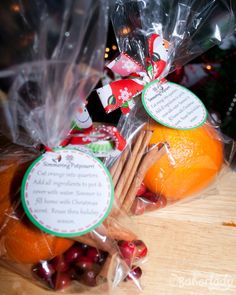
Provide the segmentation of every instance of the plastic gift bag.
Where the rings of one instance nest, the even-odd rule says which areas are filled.
[[[175,1],[147,0],[139,1],[113,0],[112,20],[120,51],[120,55],[106,66],[125,78],[115,81],[97,90],[104,108],[108,113],[120,107],[123,113],[117,128],[127,140],[127,147],[118,159],[111,158],[107,160],[107,164],[110,168],[114,183],[116,199],[120,206],[125,212],[133,214],[141,214],[147,211],[159,209],[180,200],[185,200],[197,195],[201,196],[223,170],[231,161],[234,150],[234,142],[222,134],[210,116],[199,98],[187,89],[177,84],[169,82],[165,78],[169,73],[221,41],[235,31],[235,8],[230,1],[187,1],[183,0]]]
[[[66,288],[73,293],[92,289],[99,293],[113,289],[124,280],[130,280],[140,288],[139,278],[142,273],[140,265],[147,253],[146,246],[129,227],[130,222],[123,213],[119,217],[114,214],[113,189],[110,175],[101,161],[85,152],[67,147],[71,142],[71,124],[82,122],[86,112],[86,98],[97,82],[103,69],[103,59],[107,25],[107,0],[91,1],[35,1],[16,1],[0,5],[6,17],[1,19],[1,53],[10,56],[11,66],[4,59],[1,65],[0,82],[7,95],[1,94],[1,130],[1,134],[0,175],[1,186],[0,203],[0,264],[18,273],[44,288],[59,290]],[[91,121],[87,123],[80,128],[90,129]]]

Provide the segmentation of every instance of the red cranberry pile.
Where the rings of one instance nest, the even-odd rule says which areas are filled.
[[[76,280],[85,285],[92,287],[96,286],[96,278],[105,263],[108,253],[97,249],[88,245],[76,242],[72,247],[67,250],[64,254],[56,257],[49,261],[44,261],[37,264],[32,267],[32,271],[35,276],[47,284],[47,286],[55,290],[61,290],[69,286],[72,281]],[[126,279],[137,279],[141,277],[142,273],[141,268],[134,265],[147,254],[147,249],[144,243],[140,240],[130,242],[124,241],[119,241],[118,244],[121,255],[131,269],[129,274]]]
[[[166,206],[167,202],[166,198],[165,197],[160,195],[156,195],[155,193],[148,191],[148,190],[143,183],[142,183],[137,193],[136,194],[136,198],[132,206],[131,210],[132,214],[136,215],[140,215],[144,213],[146,211],[150,211],[162,208]]]
[[[72,247],[67,250],[63,255],[58,256],[53,259],[49,261],[45,261],[33,266],[32,270],[35,275],[42,280],[47,283],[48,286],[53,289],[58,290],[64,289],[65,287],[69,286],[72,280],[77,280],[82,283],[88,286],[96,286],[96,277],[106,260],[108,253],[103,251],[100,251],[93,247],[80,243],[75,243]]]

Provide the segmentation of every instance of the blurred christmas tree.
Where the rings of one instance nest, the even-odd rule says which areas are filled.
[[[214,118],[220,125],[224,133],[235,139],[236,139],[236,36],[232,36],[226,40],[221,47],[215,46],[210,50],[182,68],[169,75],[168,79],[186,86],[198,95]],[[2,25],[0,29],[0,39],[1,43],[0,56],[0,69],[4,69],[21,61],[30,60],[35,53],[31,49],[34,38],[34,33],[28,28],[36,26],[34,18],[30,27],[20,19],[21,7],[18,2],[11,0],[8,1],[2,1],[0,5],[0,15]],[[89,109],[94,121],[104,121],[114,123],[118,121],[120,114],[119,110],[108,115],[107,116],[95,92],[92,92],[89,101],[88,109]],[[119,53],[112,26],[110,24],[108,35],[107,46],[104,55],[106,61],[111,60]],[[57,38],[60,21],[57,16],[51,24],[51,31],[52,39]],[[7,92],[10,83],[9,79],[0,79],[0,89]],[[32,10],[41,9],[37,5],[33,7],[31,1],[25,0],[24,5],[33,15]],[[62,10],[61,1],[57,2],[49,0],[47,2],[52,11],[55,7]],[[116,78],[112,73],[107,71],[104,83]],[[127,28],[124,28],[122,32],[127,34]],[[29,92],[35,93],[34,89]]]
[[[223,132],[236,140],[236,36],[232,36],[225,41],[220,47],[216,46],[190,63],[170,75],[169,79],[178,83],[182,84],[192,90],[204,103],[206,107],[220,126]]]
[[[236,41],[233,46],[224,50],[218,47],[214,48],[206,54],[201,57],[202,60],[205,61],[206,66],[205,66],[208,76],[202,84],[201,86],[192,88],[194,92],[198,94],[205,104],[208,110],[219,113],[219,119],[221,123],[221,128],[224,133],[236,139]]]

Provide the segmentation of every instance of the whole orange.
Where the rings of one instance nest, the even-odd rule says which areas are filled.
[[[65,238],[60,238],[47,234],[43,232],[38,229],[25,218],[22,220],[11,218],[5,224],[0,232],[0,240],[3,247],[4,251],[1,255],[5,255],[8,259],[15,262],[24,263],[36,263],[41,260],[47,260],[61,254],[69,248],[73,243],[73,241]]]
[[[32,161],[39,155],[39,151],[33,149],[29,149],[12,144],[9,144],[6,150],[1,153],[0,160],[0,182],[1,186],[0,197],[0,256],[4,255],[11,261],[23,263],[35,263],[41,260],[47,260],[61,254],[69,248],[73,243],[73,241],[68,239],[60,238],[44,233],[38,229],[25,217],[20,204],[19,192],[22,180],[26,170]]]
[[[0,236],[1,234],[1,228],[3,225],[5,221],[12,212],[13,210],[12,206],[10,202],[6,197],[5,199],[1,200],[0,201]]]
[[[210,183],[221,169],[223,162],[223,145],[220,137],[218,133],[213,127],[206,123],[202,126],[191,130],[178,130],[169,128],[156,123],[151,123],[148,128],[154,130],[153,135],[150,141],[150,145],[157,144],[161,142],[167,142],[169,146],[169,152],[167,153],[149,169],[144,178],[144,183],[149,190],[155,193],[163,195],[170,201],[175,201],[187,197],[200,191],[210,184]]]
[[[22,180],[27,169],[34,159],[36,159],[40,154],[38,150],[34,149],[27,148],[15,145],[16,144],[9,144],[5,149],[1,150],[1,142],[0,144],[0,188],[1,186],[0,195],[0,201],[7,198],[11,201],[14,199],[15,195],[19,192]]]

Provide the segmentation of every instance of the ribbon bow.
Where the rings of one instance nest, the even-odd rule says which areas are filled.
[[[88,128],[87,130],[80,131],[75,129],[71,131],[70,135],[65,139],[61,145],[64,146],[71,144],[69,145],[89,145],[87,144],[95,143],[101,141],[109,141],[113,143],[114,144],[114,148],[118,150],[118,151],[122,151],[125,147],[126,146],[126,142],[124,138],[123,138],[116,127],[112,126],[102,125],[98,125],[100,126]]]
[[[121,151],[125,148],[126,144],[125,139],[121,135],[116,127],[112,126],[105,125],[93,126],[92,120],[86,107],[85,106],[78,109],[75,116],[70,132],[66,139],[64,139],[60,146],[75,145],[88,145],[92,143],[95,143],[103,141],[108,141],[112,143],[115,149]]]
[[[109,113],[120,107],[123,113],[128,113],[134,104],[133,99],[136,96],[141,93],[146,85],[160,77],[166,67],[168,54],[169,42],[165,41],[159,34],[153,34],[148,39],[149,57],[146,58],[147,66],[147,70],[139,63],[133,59],[127,54],[122,52],[117,58],[107,65],[109,69],[123,77],[131,76],[132,77],[112,82],[98,89],[97,92],[100,99],[106,112]]]

